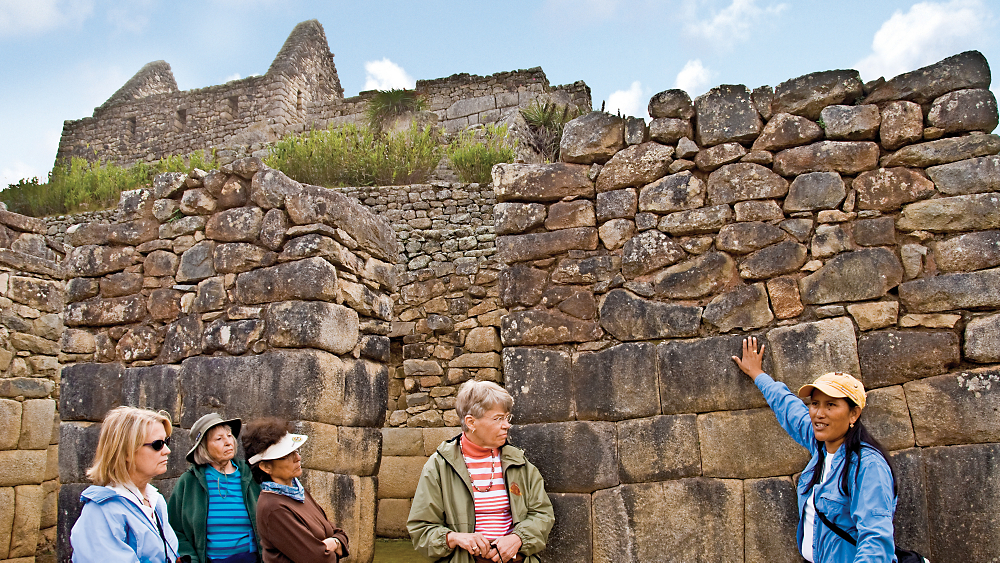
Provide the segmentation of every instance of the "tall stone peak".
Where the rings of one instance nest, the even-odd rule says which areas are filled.
[[[146,64],[98,109],[103,109],[121,103],[135,100],[158,94],[177,92],[178,87],[170,66],[166,61],[160,60],[151,62]]]
[[[342,98],[343,92],[328,43],[323,27],[317,19],[300,22],[292,31],[267,71],[268,75],[283,74],[293,76],[305,76],[326,86],[333,97]]]

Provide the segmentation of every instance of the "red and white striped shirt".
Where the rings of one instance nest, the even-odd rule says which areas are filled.
[[[468,440],[463,433],[461,440],[461,450],[472,480],[475,518],[475,532],[480,533],[488,539],[492,540],[509,534],[513,527],[513,521],[503,476],[498,450],[481,447]]]

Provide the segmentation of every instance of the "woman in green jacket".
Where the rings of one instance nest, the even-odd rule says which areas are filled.
[[[544,482],[536,467],[526,460],[522,451],[506,443],[513,400],[504,389],[492,382],[468,381],[456,397],[456,407],[463,429],[462,434],[442,443],[423,468],[408,519],[407,527],[415,548],[429,557],[454,563],[490,562],[505,563],[515,562],[538,563],[537,553],[543,550],[554,522],[552,505],[544,489]]]
[[[256,506],[261,487],[253,480],[252,471],[245,461],[235,459],[237,437],[242,425],[240,419],[223,420],[219,414],[211,413],[200,418],[193,426],[190,433],[193,445],[185,458],[193,465],[178,479],[168,502],[168,512],[170,523],[178,537],[180,558],[188,563],[255,563],[259,561],[259,548],[256,521]]]

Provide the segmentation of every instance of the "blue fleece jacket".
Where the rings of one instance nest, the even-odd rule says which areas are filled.
[[[870,447],[862,447],[859,471],[854,478],[858,462],[857,456],[852,455],[848,469],[850,474],[848,495],[843,495],[840,489],[840,477],[845,461],[845,447],[840,447],[833,455],[831,472],[836,477],[816,486],[814,501],[816,509],[858,541],[856,547],[838,536],[817,517],[814,519],[813,554],[815,563],[895,563],[893,516],[896,506],[892,474],[888,464],[878,451]],[[819,459],[819,444],[816,440],[807,406],[782,383],[774,381],[768,374],[761,374],[754,380],[776,416],[779,423],[794,440],[809,450],[812,456],[797,483],[798,509],[801,517],[808,494],[813,494],[809,487]],[[797,543],[801,550],[804,523],[800,517],[797,533]]]
[[[119,494],[110,487],[90,486],[81,495],[83,509],[71,532],[72,558],[73,563],[126,563],[130,562],[157,563],[174,563],[178,556],[178,540],[167,520],[167,506],[162,496],[156,494],[155,511],[159,519],[162,536],[155,521],[151,521],[137,504]]]

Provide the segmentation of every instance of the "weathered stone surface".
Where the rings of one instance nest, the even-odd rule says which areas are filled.
[[[548,536],[545,548],[546,558],[552,561],[592,561],[592,543],[593,525],[591,496],[587,494],[572,494],[550,493],[548,499],[552,502],[555,518],[555,522]]]
[[[352,350],[358,342],[359,330],[359,320],[357,312],[341,305],[319,301],[286,301],[272,304],[268,307],[265,314],[266,336],[270,345],[276,347],[292,347],[297,348],[308,347],[321,349],[337,354],[344,354]]]
[[[803,312],[804,308],[801,300],[797,282],[794,277],[784,276],[768,280],[766,286],[775,317],[779,319],[787,319],[796,317]]]
[[[635,235],[636,227],[633,221],[626,219],[613,219],[603,224],[599,227],[599,236],[601,241],[608,250],[615,250],[622,247],[629,240]]]
[[[118,297],[137,293],[142,290],[143,278],[142,274],[126,272],[119,272],[101,278],[99,283],[100,289],[100,293],[102,297]]]
[[[128,324],[140,321],[146,316],[145,298],[141,295],[129,295],[131,296],[104,299],[100,298],[94,298],[67,305],[65,312],[65,325],[70,326],[104,326]]]
[[[745,563],[800,563],[802,559],[797,547],[795,535],[788,533],[776,534],[775,530],[786,531],[796,529],[799,518],[797,507],[795,485],[789,477],[774,477],[776,478],[750,479],[744,481],[745,513]]]
[[[549,231],[581,227],[591,227],[596,226],[596,221],[593,203],[587,200],[576,200],[572,201],[562,201],[551,205],[548,210],[548,214],[544,224]]]
[[[186,235],[192,234],[197,231],[204,229],[208,217],[200,215],[192,215],[164,223],[159,226],[159,239],[174,239]]]
[[[940,139],[907,146],[882,159],[881,166],[887,167],[900,166],[920,168],[946,164],[976,157],[995,155],[1000,152],[1000,137],[992,134],[985,135],[973,135]]]
[[[174,363],[186,358],[200,354],[203,349],[202,337],[204,330],[204,326],[199,315],[187,315],[172,323],[167,328],[158,359],[158,363]]]
[[[134,248],[130,247],[109,247],[89,245],[74,247],[66,258],[66,267],[69,272],[76,276],[93,277],[100,276],[122,270],[131,265],[133,260]]]
[[[638,197],[635,189],[629,188],[627,189],[615,190],[598,193],[596,200],[596,217],[599,222],[620,218],[633,218],[637,209]],[[494,209],[494,217],[497,217],[497,208],[503,204],[498,204]],[[499,221],[494,220],[498,224],[497,234],[504,234],[499,232]]]
[[[601,563],[634,563],[663,560],[664,554],[669,554],[670,560],[685,561],[741,561],[744,553],[744,507],[742,484],[739,480],[721,480],[696,477],[655,483],[629,484],[599,492],[594,495],[595,528],[605,531],[601,541],[594,542],[594,561]]]
[[[734,206],[736,221],[740,222],[761,221],[777,221],[783,219],[784,215],[781,209],[775,201],[770,200],[766,201],[745,201],[737,202]]]
[[[214,268],[214,251],[217,243],[206,240],[196,244],[182,254],[175,277],[179,283],[191,282],[197,282],[217,274]]]
[[[760,133],[763,124],[751,99],[750,91],[744,85],[721,85],[698,97],[694,103],[697,116],[696,123],[696,140],[700,146],[706,147],[728,142],[752,142]]]
[[[217,209],[222,210],[244,206],[248,202],[250,194],[250,183],[246,179],[235,176],[230,176],[221,187],[217,196]],[[246,176],[248,180],[253,177],[252,173]]]
[[[899,301],[880,301],[874,302],[852,304],[847,306],[847,311],[855,320],[860,330],[865,331],[874,329],[887,327],[895,324],[898,316],[899,308]]]
[[[812,381],[821,374],[833,371],[841,371],[856,375],[861,373],[854,327],[850,319],[845,317],[840,317],[773,329],[767,334],[775,379],[785,382],[790,389],[796,390],[803,385]]]
[[[633,278],[672,264],[683,258],[686,254],[677,242],[660,231],[652,230],[643,232],[627,241],[623,247],[621,263],[622,273],[628,278]]]
[[[1000,307],[1000,269],[996,268],[969,273],[947,274],[905,282],[899,286],[900,300],[907,310],[913,312],[932,312],[981,307],[995,308]]]
[[[706,296],[715,292],[733,282],[737,275],[735,262],[729,255],[719,252],[709,252],[668,268],[656,274],[653,281],[655,294],[670,299],[692,299]]]
[[[639,194],[638,207],[640,211],[667,212],[698,208],[705,204],[705,182],[695,177],[690,172],[686,171],[667,176],[642,188]]]
[[[363,561],[373,561],[374,553],[376,510],[377,500],[376,496],[377,478],[340,474],[314,470],[303,476],[304,485],[325,513],[331,522],[337,522],[351,540],[351,557]]]
[[[80,363],[63,367],[61,374],[61,382],[59,410],[62,420],[85,420],[100,421],[108,410],[121,404],[122,386],[124,371],[122,364],[108,364]]]
[[[515,311],[503,317],[501,324],[501,337],[505,346],[554,344],[569,342],[583,342],[597,340],[602,333],[600,328],[596,322],[577,319],[556,311],[546,310]]]
[[[703,475],[715,477],[756,478],[792,474],[804,467],[809,458],[809,452],[798,446],[780,426],[769,408],[715,412],[698,416],[698,426],[701,448]],[[757,440],[775,447],[758,449],[741,446]]]
[[[1000,441],[1000,411],[994,407],[1000,399],[1000,371],[994,366],[952,373],[908,382],[904,387],[913,423],[917,445],[922,447],[953,444],[995,442]]]
[[[600,322],[602,327],[620,341],[648,340],[662,338],[672,338],[696,335],[700,324],[702,311],[701,307],[694,307],[655,302],[640,298],[625,290],[616,289],[607,294],[601,306]]]
[[[559,284],[585,284],[611,280],[622,268],[622,258],[611,256],[597,256],[581,259],[561,259],[551,276],[553,282]]]
[[[938,191],[947,195],[962,195],[978,193],[1000,191],[1000,156],[984,156],[927,168],[926,172],[933,181]]]
[[[334,190],[315,186],[303,186],[301,192],[286,197],[286,210],[292,222],[298,225],[305,225],[319,223],[342,229],[361,247],[379,259],[396,262],[399,252],[398,245],[394,231],[385,219],[374,215],[365,207],[355,200]]]
[[[745,254],[781,241],[787,236],[784,231],[777,227],[763,222],[744,222],[726,225],[720,231],[716,241],[716,248],[723,251],[739,254]]]
[[[375,533],[378,538],[408,539],[409,535],[406,526],[411,504],[411,499],[398,499],[384,498],[379,500],[377,509]],[[379,493],[381,494],[382,477],[380,477]]]
[[[808,251],[805,246],[794,241],[789,240],[760,249],[747,256],[739,265],[740,276],[745,279],[757,280],[769,278],[798,271],[805,263]]]
[[[993,193],[987,193],[939,198],[906,205],[897,223],[897,228],[908,231],[921,230],[942,232],[996,229],[1000,226],[1000,195]]]
[[[651,97],[648,106],[648,112],[651,118],[676,118],[688,120],[693,117],[695,113],[693,104],[687,92],[681,89],[670,89],[658,93]]]
[[[673,148],[654,142],[649,142],[628,147],[618,152],[605,164],[596,180],[596,189],[598,193],[634,186],[647,184],[665,175],[668,167],[672,160]]]
[[[780,113],[773,116],[764,127],[760,135],[751,147],[753,151],[778,151],[788,148],[808,144],[823,138],[824,133],[817,123],[806,118],[785,113]]]
[[[914,447],[914,435],[906,400],[902,386],[896,386],[872,389],[866,383],[866,406],[863,412],[863,421],[866,427],[873,436],[877,436],[881,444],[888,450],[899,450]]]
[[[927,532],[929,528],[927,497],[927,485],[923,463],[923,454],[926,450],[915,448],[910,448],[890,453],[898,492],[898,497],[894,521],[894,538],[897,544],[930,556],[930,539]]]
[[[934,184],[918,171],[906,168],[898,167],[894,168],[881,168],[859,174],[852,186],[857,192],[857,201],[859,209],[875,209],[885,211],[897,210],[905,204],[921,199],[925,199],[935,194]]]
[[[573,373],[569,354],[557,351],[517,347],[508,347],[503,350],[502,358],[506,389],[514,399],[513,415],[515,424],[525,424],[571,420],[575,417],[572,390],[572,379]]]
[[[260,232],[264,215],[264,211],[258,207],[240,207],[232,209],[228,209],[212,215],[208,220],[205,227],[205,234],[207,238],[222,242],[233,242],[242,241],[251,242],[256,240]]]
[[[821,119],[824,124],[826,138],[833,140],[846,140],[853,141],[874,139],[879,129],[881,119],[878,107],[874,105],[851,106],[847,105],[830,105],[821,110]]]
[[[735,335],[703,338],[691,341],[678,341],[666,342],[657,346],[661,411],[665,414],[692,413],[761,407],[766,405],[762,396],[750,379],[740,371],[731,357],[738,354],[743,336]],[[764,368],[770,370],[770,357],[766,356]]]
[[[216,201],[206,190],[199,188],[184,190],[180,203],[180,210],[188,215],[208,215],[215,211],[217,205]]]
[[[508,264],[518,262],[541,259],[564,253],[569,250],[596,250],[599,240],[598,229],[591,227],[576,227],[552,232],[498,236],[496,242],[499,261]]]
[[[843,104],[851,104],[863,95],[859,73],[855,70],[832,70],[812,73],[783,82],[775,87],[771,108],[774,113],[788,113],[805,117],[814,121],[820,118],[822,109],[830,105]]]
[[[955,90],[971,88],[988,88],[990,83],[990,71],[988,63],[984,56],[977,51],[967,51],[913,71],[901,74],[875,88],[864,101],[864,103],[877,103],[895,100],[909,100],[919,104],[925,104],[944,94]]]
[[[16,449],[21,431],[22,403],[17,401],[5,399],[0,399],[0,437],[0,450],[5,450]]]
[[[573,391],[577,420],[607,420],[614,421],[651,416],[660,412],[659,397],[647,391],[656,387],[656,358],[654,345],[647,343],[625,343],[597,352],[576,354],[573,363]]]
[[[992,132],[998,125],[997,101],[991,90],[983,89],[966,89],[954,91],[935,99],[927,115],[927,125],[941,130],[944,135],[969,131],[981,131],[987,133]]]
[[[204,312],[221,310],[227,303],[227,294],[223,277],[220,276],[204,280],[198,284],[197,293],[194,301],[192,305],[195,312]]]
[[[821,304],[845,301],[859,301],[881,297],[902,282],[903,271],[898,259],[892,251],[882,248],[870,248],[838,255],[816,272],[806,277],[801,281],[800,286],[803,302],[807,304]]]
[[[824,209],[835,209],[844,199],[847,193],[845,185],[840,175],[835,172],[812,172],[798,175],[792,182],[788,189],[788,193],[784,203],[784,212],[809,211]]]
[[[649,137],[644,118],[638,118],[630,116],[625,118],[625,143],[630,146],[640,144],[648,141]]]
[[[864,219],[854,222],[853,227],[853,239],[855,243],[861,246],[885,246],[894,245],[896,241],[895,232],[895,221],[890,217],[877,217],[870,219]]]
[[[514,234],[523,233],[543,224],[546,217],[546,207],[539,203],[498,203],[494,208],[494,217],[495,231],[497,235]]]
[[[708,181],[708,194],[711,205],[727,204],[748,199],[768,199],[784,197],[788,190],[788,181],[761,165],[746,163],[737,163],[723,166],[711,174]]]
[[[72,225],[68,228],[65,235],[65,241],[72,246],[99,245],[107,244],[110,230],[110,225],[103,223],[84,223]]]
[[[116,356],[127,363],[138,360],[149,360],[157,357],[160,351],[161,337],[153,327],[143,326],[136,326],[124,334],[118,342],[116,348]]]
[[[965,272],[989,268],[1000,265],[1000,231],[994,230],[964,234],[938,242],[934,246],[934,258],[939,270],[946,272]]]
[[[907,144],[920,141],[923,136],[923,113],[920,105],[907,101],[896,101],[885,104],[881,111],[880,139],[883,147],[888,150],[895,150]]]
[[[813,258],[826,258],[848,250],[852,249],[850,235],[844,226],[839,224],[831,225],[827,224],[823,224],[818,226],[813,237],[810,251]]]
[[[738,327],[748,330],[768,325],[774,317],[768,305],[768,296],[763,284],[758,284],[738,286],[714,298],[704,309],[703,318],[724,333]]]
[[[311,299],[334,302],[337,295],[337,277],[335,268],[327,261],[321,258],[315,257],[238,274],[236,281],[235,294],[238,301],[247,304],[252,304],[303,299]]]
[[[595,190],[593,181],[589,177],[589,166],[560,163],[546,164],[501,164],[493,168],[493,185],[498,202],[518,201],[539,202],[555,201],[570,196],[593,197]]]
[[[602,164],[606,162],[616,153],[625,147],[624,138],[624,120],[620,117],[599,111],[595,111],[570,121],[565,125],[560,146],[560,160],[570,163],[587,164],[597,163]]]
[[[510,429],[510,442],[526,452],[530,460],[543,475],[550,476],[545,481],[546,491],[556,493],[589,493],[617,485],[619,473],[615,422],[580,421],[517,425]]]
[[[6,296],[14,301],[45,312],[61,312],[64,306],[63,289],[62,283],[18,276],[10,276],[8,283]]]
[[[150,293],[150,297],[147,301],[147,308],[150,315],[154,320],[163,321],[170,321],[175,319],[179,316],[181,308],[180,301],[183,293],[169,288],[155,289]]]
[[[233,243],[221,243],[214,245],[211,261],[214,273],[222,274],[247,272],[256,268],[270,266],[276,261],[276,255],[272,252],[254,244],[245,242],[237,242]]]
[[[693,128],[690,119],[668,118],[653,118],[649,126],[649,137],[654,141],[668,145],[676,143],[683,138],[689,138],[693,136]]]
[[[509,307],[517,305],[532,306],[538,303],[545,289],[548,275],[545,271],[523,265],[515,265],[501,270],[499,280],[499,294],[502,306]]]
[[[259,319],[245,319],[227,323],[218,320],[209,325],[205,330],[204,339],[204,353],[209,353],[218,350],[223,350],[232,355],[241,355],[250,350],[252,345],[264,337],[264,322]]]
[[[284,211],[280,209],[270,209],[265,214],[261,223],[259,238],[261,243],[267,248],[271,250],[276,250],[280,249],[285,240],[289,222],[288,218]]]
[[[378,494],[380,498],[412,498],[415,492],[423,466],[428,459],[422,455],[410,456],[391,455],[383,457],[379,473],[379,487]],[[420,429],[415,429],[419,435]]]
[[[157,239],[158,235],[159,224],[154,218],[145,218],[111,225],[108,230],[108,242],[121,245],[134,246]]]
[[[716,205],[714,206],[671,213],[663,217],[658,224],[658,229],[676,236],[716,232],[732,220],[733,216],[732,208],[728,205]]]
[[[99,292],[99,280],[90,278],[76,278],[69,280],[66,284],[66,301],[70,303],[97,296]]]
[[[964,349],[965,357],[971,361],[983,363],[1000,362],[1000,315],[991,315],[972,319],[965,328]]]
[[[336,426],[315,422],[304,421],[297,424],[296,431],[306,434],[310,439],[302,446],[303,467],[307,469],[325,471],[350,475],[371,476],[378,472],[382,438],[380,428],[364,427]]]
[[[729,142],[718,145],[699,151],[695,158],[695,164],[701,171],[710,172],[726,164],[735,162],[747,154],[746,150],[741,144],[734,142]]]
[[[14,230],[22,232],[31,233],[44,234],[47,228],[44,220],[39,218],[22,215],[18,213],[10,212],[5,208],[0,210],[0,223]]]
[[[171,252],[163,250],[155,250],[147,255],[143,263],[143,272],[144,276],[157,277],[172,276],[176,273],[180,260],[178,256]]]
[[[0,379],[0,397],[11,397],[42,398],[50,396],[54,388],[54,384],[51,380],[32,377],[25,377],[17,376],[6,379]],[[7,375],[17,375],[13,370]]]
[[[253,176],[250,189],[250,200],[263,209],[268,209],[283,207],[287,198],[299,192],[302,186],[278,170],[268,169],[262,169]]]
[[[783,176],[791,176],[812,172],[837,172],[847,175],[853,175],[863,171],[875,169],[879,163],[879,148],[876,143],[867,141],[823,141],[812,144],[783,150],[774,156],[773,170]]]
[[[635,483],[694,477],[701,473],[701,464],[698,435],[695,414],[671,416],[658,416],[620,421],[618,425],[619,478],[622,483]]]

